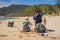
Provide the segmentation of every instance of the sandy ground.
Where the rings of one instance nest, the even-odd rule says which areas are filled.
[[[22,28],[22,22],[24,21],[24,17],[20,17],[19,19],[15,19],[2,21],[0,25],[0,40],[60,40],[60,16],[53,16],[49,18],[50,17],[46,16],[47,24],[46,25],[47,31],[48,29],[46,36],[41,36],[40,33],[31,32],[25,33],[26,32],[21,32]],[[9,21],[14,21],[14,27],[9,27],[7,26],[8,22]],[[33,25],[34,24],[33,19],[34,18],[30,17],[29,18],[31,22]],[[32,31],[34,27],[34,26],[32,25],[31,28]]]

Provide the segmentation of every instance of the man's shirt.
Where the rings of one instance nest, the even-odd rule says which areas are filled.
[[[44,16],[40,13],[39,12],[38,16],[33,16],[33,18],[36,22],[36,24],[39,23],[43,22],[42,21],[42,16]]]

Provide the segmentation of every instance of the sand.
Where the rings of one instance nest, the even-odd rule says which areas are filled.
[[[1,21],[0,26],[0,40],[60,40],[60,16],[52,16],[50,17],[46,16],[47,24],[46,23],[47,32],[45,36],[41,36],[40,33],[32,32],[33,31],[29,32],[26,32],[28,33],[20,31],[22,30],[22,25],[23,27],[22,22],[24,21],[24,17],[18,17],[18,19],[14,19],[10,20]],[[7,25],[9,21],[14,21],[14,27],[8,27]],[[31,26],[31,30],[33,30],[34,26],[33,18],[31,17],[29,17],[30,21],[33,25]]]

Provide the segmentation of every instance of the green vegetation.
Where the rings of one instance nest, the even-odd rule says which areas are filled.
[[[32,5],[14,5],[14,4],[7,7],[0,8],[0,16],[32,16],[33,14],[34,9],[35,10],[39,10],[40,11],[45,15],[54,15],[52,16],[57,15],[59,16],[60,14],[60,4],[58,3],[54,5],[43,4],[31,6]]]
[[[40,11],[45,15],[51,15],[55,16],[55,15],[59,16],[60,14],[60,5],[56,4],[57,5],[35,5],[26,9],[20,14],[18,15],[23,16],[27,16],[25,15],[32,16],[33,14],[34,9],[35,10],[39,10]]]

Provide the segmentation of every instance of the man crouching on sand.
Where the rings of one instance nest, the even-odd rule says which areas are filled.
[[[34,16],[33,16],[33,19],[35,24],[35,27],[34,30],[36,32],[39,33],[42,32],[43,29],[44,29],[44,32],[46,30],[45,25],[46,25],[46,18],[42,15],[42,12],[40,12],[37,10],[34,11]],[[44,27],[42,28],[42,30],[41,30],[41,27],[39,27],[40,24],[41,26],[43,25]],[[41,24],[43,24],[41,25]]]

